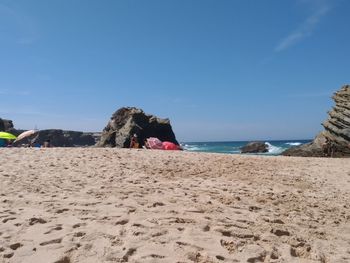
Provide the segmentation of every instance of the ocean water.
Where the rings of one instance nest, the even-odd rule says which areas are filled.
[[[225,142],[185,142],[180,144],[184,149],[184,150],[196,152],[204,152],[221,153],[240,154],[240,148],[246,145],[250,141],[229,141]],[[280,155],[284,151],[292,147],[298,146],[307,143],[311,142],[311,140],[270,140],[265,142],[268,146],[268,152],[264,153],[259,153],[259,155]]]

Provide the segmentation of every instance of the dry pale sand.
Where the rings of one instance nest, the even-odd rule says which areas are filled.
[[[79,262],[350,262],[350,159],[330,159],[246,156],[143,150],[82,148],[21,149],[0,149],[0,262],[58,262],[62,263]]]

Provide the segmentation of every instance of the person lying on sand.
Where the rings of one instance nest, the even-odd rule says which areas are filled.
[[[146,149],[151,149],[147,140],[147,139],[144,140],[144,144],[143,148]]]
[[[128,148],[139,148],[139,143],[138,141],[137,134],[134,134],[131,138],[130,143],[130,147]]]

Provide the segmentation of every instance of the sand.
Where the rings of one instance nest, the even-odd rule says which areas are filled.
[[[145,150],[88,148],[65,148],[35,149],[0,149],[0,262],[54,262],[58,263],[81,262],[288,262],[350,262],[350,159],[338,159],[248,156]]]

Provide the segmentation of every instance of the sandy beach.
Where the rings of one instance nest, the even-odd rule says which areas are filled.
[[[350,262],[350,159],[337,159],[249,156],[144,150],[93,148],[63,148],[37,149],[13,148],[0,150],[0,262],[51,262],[60,263],[85,262],[267,262]]]

